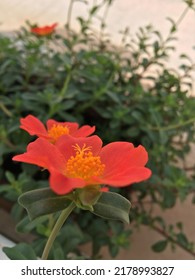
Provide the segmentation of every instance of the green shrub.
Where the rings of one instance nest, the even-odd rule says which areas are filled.
[[[195,191],[195,180],[194,165],[190,177],[182,164],[190,149],[190,144],[195,141],[194,113],[195,99],[189,95],[192,85],[192,73],[195,65],[187,55],[181,55],[181,64],[180,69],[170,69],[166,66],[166,62],[175,48],[175,37],[178,25],[173,21],[167,38],[163,38],[159,31],[150,26],[140,28],[134,37],[130,37],[127,28],[122,35],[123,46],[117,47],[105,36],[105,20],[101,21],[100,38],[91,29],[93,18],[99,10],[103,8],[108,9],[112,1],[106,1],[101,5],[91,8],[88,19],[79,18],[81,32],[77,33],[70,28],[70,12],[68,18],[69,20],[64,30],[65,35],[54,34],[48,37],[37,37],[24,28],[12,36],[0,34],[0,140],[0,162],[1,166],[0,177],[1,181],[0,192],[3,196],[13,202],[12,213],[17,222],[24,218],[18,226],[19,231],[33,231],[39,238],[34,241],[33,246],[37,255],[41,254],[46,239],[50,232],[55,220],[55,216],[44,217],[30,224],[25,213],[17,203],[17,199],[20,194],[31,189],[47,186],[47,173],[40,171],[37,167],[12,162],[12,156],[25,151],[27,145],[33,138],[19,128],[19,119],[31,113],[44,122],[50,118],[60,121],[75,121],[84,124],[95,125],[97,134],[103,139],[104,143],[121,140],[133,142],[136,146],[143,143],[149,153],[149,165],[154,175],[146,182],[134,185],[120,191],[135,203],[129,218],[134,222],[130,229],[125,229],[122,224],[98,219],[88,213],[77,211],[58,237],[50,257],[54,259],[79,258],[86,258],[78,245],[88,242],[92,242],[92,252],[90,258],[99,258],[102,246],[108,246],[111,257],[116,257],[121,247],[127,247],[129,240],[129,236],[138,225],[143,224],[152,228],[162,234],[164,239],[153,245],[153,250],[159,252],[165,249],[167,245],[178,245],[195,257],[193,244],[188,239],[183,231],[182,225],[176,221],[175,225],[167,225],[164,219],[154,216],[153,205],[159,205],[162,209],[173,208],[178,198],[183,200]],[[193,7],[192,1],[185,1],[189,9]],[[146,199],[150,201],[149,208],[145,203]],[[72,239],[67,244],[67,239],[71,234]],[[152,73],[153,66],[156,71]]]

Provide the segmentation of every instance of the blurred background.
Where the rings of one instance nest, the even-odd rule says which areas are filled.
[[[178,24],[178,29],[176,34],[177,40],[175,44],[176,48],[165,61],[165,65],[171,68],[177,68],[180,64],[180,55],[184,53],[195,61],[195,12],[186,5],[191,2],[179,0],[116,0],[112,2],[108,11],[103,9],[98,12],[92,24],[92,30],[99,30],[100,20],[105,17],[106,21],[106,34],[111,37],[112,45],[116,45],[119,50],[123,46],[121,31],[126,29],[133,36],[138,32],[139,28],[150,24],[165,37],[169,34],[171,25],[173,21]],[[57,30],[60,34],[67,34],[64,28],[67,18],[70,1],[64,0],[44,0],[40,1],[28,0],[0,0],[0,32],[3,34],[11,34],[19,30],[26,25],[26,21],[39,26],[49,25],[56,22],[58,23]],[[195,257],[180,246],[175,251],[170,248],[158,253],[151,250],[151,246],[161,238],[161,233],[143,224],[139,224],[131,238],[131,247],[127,250],[122,249],[116,257],[120,259],[192,259]],[[165,219],[167,224],[173,224],[178,221],[184,225],[186,235],[191,241],[195,242],[195,207],[192,203],[193,191],[184,201],[176,200],[174,206],[167,209],[154,204],[153,209],[154,216],[161,216]],[[71,29],[80,32],[80,26],[77,17],[87,17],[92,2],[96,5],[98,1],[88,1],[88,4],[83,1],[74,1],[76,2],[72,11],[71,20]],[[195,153],[193,144],[190,150],[185,157],[185,162],[186,166],[195,166]],[[195,95],[194,73],[192,73],[192,86],[189,95]],[[103,248],[102,253],[105,259],[110,259],[107,248]],[[85,245],[81,248],[87,255],[90,245]],[[6,245],[5,239],[0,240],[1,246]],[[1,216],[0,230],[3,225]],[[192,121],[190,126],[195,126]],[[1,229],[0,233],[5,234]],[[167,20],[168,16],[171,20]],[[155,71],[155,67],[152,71]]]
[[[165,36],[169,33],[170,23],[167,19],[169,17],[176,21],[180,18],[181,21],[182,15],[185,16],[179,27],[177,35],[178,40],[176,53],[175,51],[170,58],[170,62],[178,66],[178,57],[180,53],[187,53],[189,56],[194,57],[194,52],[193,47],[195,44],[195,16],[193,10],[188,10],[187,14],[185,15],[186,4],[181,0],[114,0],[111,8],[106,16],[107,31],[112,37],[113,42],[120,45],[121,38],[120,31],[127,27],[129,28],[132,34],[136,33],[139,27],[151,24],[155,26]],[[24,26],[27,20],[33,24],[37,24],[41,26],[48,25],[54,22],[58,22],[59,28],[63,28],[66,21],[68,10],[69,1],[65,0],[60,0],[56,1],[50,0],[35,1],[31,0],[8,0],[6,1],[0,0],[0,30],[4,32],[14,31]],[[84,5],[82,1],[76,1],[77,3],[74,7],[72,14],[72,28],[78,31],[79,27],[77,19],[78,16],[82,16],[86,17],[89,9],[89,5]],[[96,26],[97,30],[100,22],[96,19]],[[102,11],[100,11],[99,15],[104,16]],[[90,3],[94,2],[91,0]]]

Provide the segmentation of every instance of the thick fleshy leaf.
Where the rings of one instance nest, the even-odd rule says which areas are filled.
[[[20,196],[18,200],[21,205],[27,210],[30,220],[32,220],[40,216],[56,212],[65,209],[71,202],[71,200],[66,196],[61,196],[57,195],[48,188],[44,188],[44,189],[33,190],[25,193]]]
[[[103,218],[117,220],[119,220],[126,223],[129,223],[129,213],[131,205],[130,201],[125,198],[122,196],[116,193],[110,192],[104,192],[106,193],[102,193],[102,194],[97,202],[93,207],[94,209],[93,213]]]
[[[5,247],[3,248],[3,252],[6,254],[9,259],[14,260],[36,260],[37,258],[35,253],[33,249],[29,244],[21,243],[11,248],[7,247]]]

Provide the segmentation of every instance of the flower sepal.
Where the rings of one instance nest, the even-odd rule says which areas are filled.
[[[93,206],[96,204],[102,193],[100,191],[100,186],[96,185],[97,186],[90,186],[82,188],[65,195],[61,195],[55,194],[50,188],[45,188],[29,191],[21,195],[18,200],[19,204],[24,207],[27,211],[30,220],[33,220],[38,217],[45,215],[54,213],[58,211],[61,211],[68,207],[72,201],[74,202],[77,207],[83,210],[88,210],[92,212],[94,211]]]
[[[30,220],[33,220],[38,217],[48,214],[54,213],[58,211],[61,211],[68,207],[72,201],[71,196],[71,194],[65,195],[58,195],[54,193],[51,189],[47,188],[40,188],[42,189],[33,190],[23,193],[18,199],[19,204],[24,207],[27,211]]]
[[[75,203],[77,207],[91,212],[96,215],[107,219],[118,220],[125,223],[129,223],[129,214],[131,203],[124,197],[119,194],[112,192],[100,192],[100,186],[96,185],[94,186],[89,186],[84,188],[78,189],[66,195],[58,195],[54,193],[51,189],[45,188],[29,191],[21,195],[18,200],[20,205],[24,207],[27,211],[30,221],[41,216],[61,211],[65,209],[73,202]]]
[[[86,186],[88,187],[78,189],[73,193],[74,201],[78,208],[80,208],[84,210],[88,210],[92,212],[94,211],[94,209],[93,207],[97,202],[102,194],[101,190],[100,192],[100,187],[99,185],[96,185],[92,186]]]
[[[131,202],[121,195],[117,193],[111,192],[103,192],[96,204],[94,205],[92,213],[103,218],[114,220],[118,220],[124,223],[130,224],[129,223],[129,214],[131,206]]]

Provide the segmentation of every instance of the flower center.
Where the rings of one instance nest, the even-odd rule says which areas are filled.
[[[69,134],[69,128],[66,126],[65,126],[58,124],[54,124],[48,131],[48,135],[51,139],[51,142],[54,143],[55,143],[60,136]]]
[[[91,177],[97,176],[101,176],[103,173],[105,166],[105,165],[101,163],[101,160],[99,156],[94,156],[92,152],[91,151],[91,147],[86,147],[85,143],[81,149],[77,143],[75,146],[73,146],[76,152],[76,156],[71,156],[67,162],[66,171],[66,176],[74,178],[80,178],[89,181]]]

